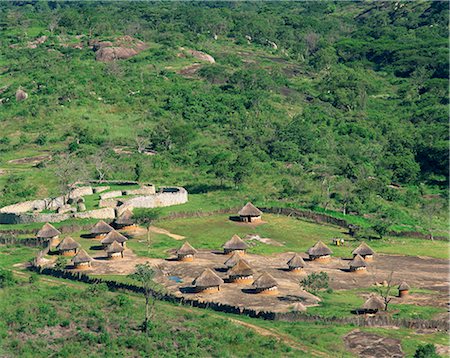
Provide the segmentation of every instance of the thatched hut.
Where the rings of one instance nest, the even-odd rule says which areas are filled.
[[[119,217],[114,220],[114,226],[119,229],[125,229],[134,226],[133,214],[131,210],[127,209],[119,216]]]
[[[307,307],[305,306],[300,302],[297,302],[292,305],[291,310],[293,312],[305,312],[307,311]]]
[[[196,292],[201,293],[212,293],[220,291],[220,287],[224,282],[219,276],[210,269],[206,268],[192,283],[194,285]]]
[[[402,281],[398,287],[398,292],[399,290],[398,297],[402,298],[408,295],[409,295],[410,286],[404,280],[403,283]]]
[[[253,280],[253,276],[254,272],[253,270],[245,260],[239,259],[235,265],[228,271],[229,277],[229,281],[233,283],[244,284],[248,284],[252,282]]]
[[[179,261],[193,261],[194,257],[194,256],[197,252],[198,251],[194,248],[186,241],[177,251],[177,257]]]
[[[363,273],[366,272],[367,266],[367,264],[363,258],[358,253],[349,263],[349,267],[351,272],[359,273]]]
[[[332,253],[332,250],[328,248],[328,246],[323,243],[323,242],[319,240],[315,245],[308,249],[306,253],[309,255],[309,259],[312,261],[329,261],[330,257]]]
[[[102,220],[98,222],[91,228],[90,235],[98,239],[104,238],[108,233],[114,230],[115,229],[104,221]]]
[[[247,250],[248,246],[238,235],[233,235],[232,238],[223,245],[224,253],[225,254],[230,254],[236,252],[243,254],[245,254],[246,250]]]
[[[118,259],[123,258],[125,249],[121,244],[116,241],[115,241],[107,247],[106,250],[107,255],[109,259]]]
[[[228,270],[229,269],[235,266],[239,260],[242,260],[248,263],[247,261],[243,259],[243,256],[241,252],[234,252],[224,263]]]
[[[36,235],[37,238],[47,240],[49,241],[50,245],[56,245],[59,241],[59,235],[62,233],[54,227],[54,226],[49,223],[45,223]]]
[[[278,283],[269,273],[265,272],[257,278],[253,283],[253,288],[255,293],[260,294],[277,294],[278,292]]]
[[[115,241],[117,241],[120,245],[124,247],[126,246],[126,242],[128,239],[123,235],[115,230],[114,230],[110,232],[109,232],[104,239],[101,240],[101,243],[103,246],[105,248],[111,244]]]
[[[257,208],[250,202],[248,202],[243,208],[239,210],[238,214],[241,222],[254,222],[261,221],[261,219],[262,211],[261,211]]]
[[[74,266],[75,269],[86,269],[90,267],[93,259],[90,257],[84,249],[80,249],[77,255],[73,257],[72,262]]]
[[[304,267],[305,267],[305,263],[302,257],[296,253],[287,263],[289,271],[294,272],[292,273],[297,273],[301,272]]]
[[[371,247],[369,246],[364,242],[362,242],[352,253],[355,258],[358,255],[360,255],[364,260],[368,261],[372,260],[375,253]]]
[[[58,244],[57,249],[59,254],[65,256],[72,256],[76,255],[81,245],[72,238],[70,237],[66,237]]]
[[[361,309],[357,310],[359,314],[360,313],[369,314],[374,314],[385,309],[385,305],[382,298],[378,296],[374,295],[371,295],[366,301],[363,305]]]

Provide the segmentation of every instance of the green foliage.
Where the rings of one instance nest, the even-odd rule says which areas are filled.
[[[66,267],[67,263],[67,259],[63,256],[58,256],[58,257],[54,265],[54,268],[58,270],[64,270]]]
[[[306,291],[313,293],[313,294],[323,290],[327,290],[329,287],[329,277],[327,273],[322,271],[318,273],[314,272],[310,274],[305,278],[300,281],[300,285],[304,287]]]
[[[13,275],[12,271],[1,268],[0,269],[0,288],[10,287],[11,286],[15,285],[17,281],[16,280]]]
[[[421,345],[417,348],[415,353],[414,354],[414,358],[436,358],[440,356],[436,353],[436,347],[432,344],[424,344],[426,345]]]

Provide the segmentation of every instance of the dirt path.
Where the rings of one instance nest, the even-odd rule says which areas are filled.
[[[150,231],[154,233],[163,234],[172,238],[176,240],[181,240],[185,239],[185,236],[174,234],[165,229],[153,226],[151,226],[150,229]]]

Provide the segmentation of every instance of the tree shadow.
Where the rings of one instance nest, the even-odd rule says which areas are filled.
[[[201,194],[214,191],[219,191],[219,190],[223,191],[230,190],[230,187],[229,187],[225,185],[221,185],[209,184],[202,183],[200,184],[194,184],[185,186],[185,189],[191,194]]]

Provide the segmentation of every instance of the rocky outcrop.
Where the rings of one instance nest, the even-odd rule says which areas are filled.
[[[18,102],[26,100],[28,98],[28,94],[23,90],[22,89],[18,89],[15,95],[17,103]]]
[[[197,59],[202,60],[200,61],[210,62],[208,63],[213,64],[215,63],[215,59],[210,55],[206,53],[200,51],[189,49],[180,48],[180,49],[185,51],[190,55]]]
[[[136,55],[147,48],[147,45],[143,42],[130,36],[125,36],[118,38],[114,41],[99,41],[93,40],[89,43],[94,51],[96,51],[96,60],[103,62],[110,62],[115,60],[126,59],[132,57]]]

